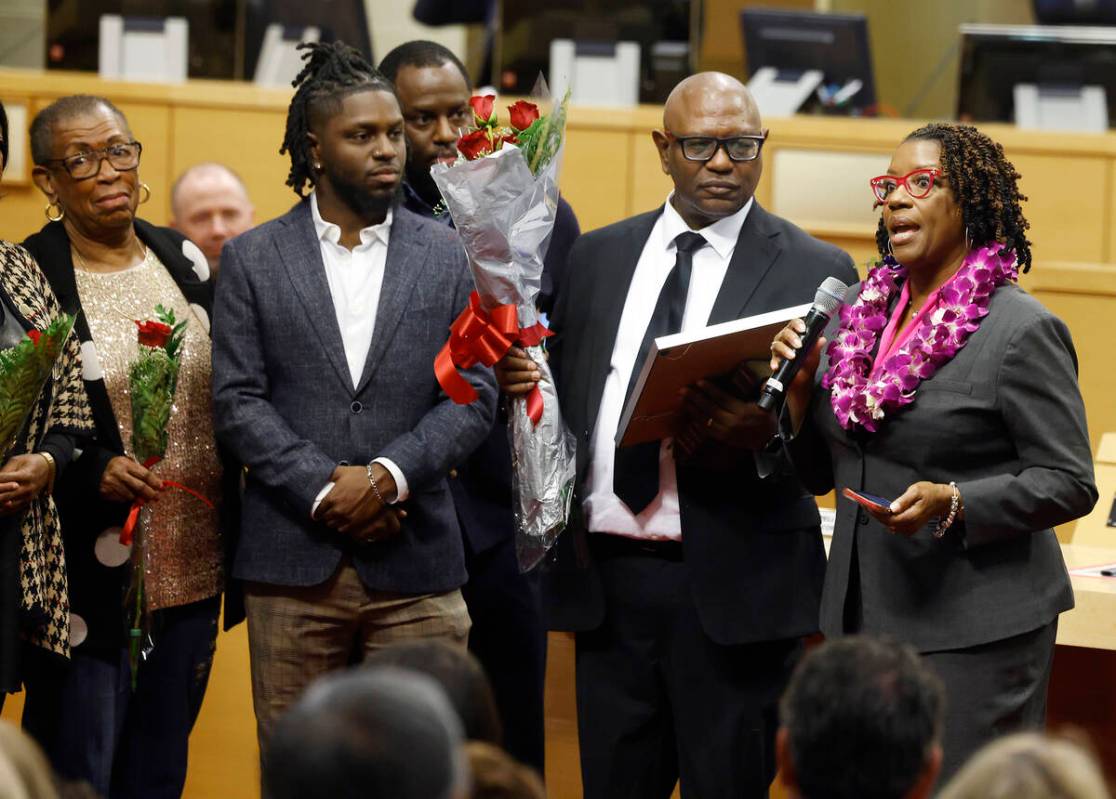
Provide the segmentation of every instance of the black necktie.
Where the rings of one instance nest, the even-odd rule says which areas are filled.
[[[647,355],[655,338],[680,332],[691,275],[693,254],[707,244],[706,239],[698,233],[686,232],[675,238],[677,253],[675,263],[662,288],[635,361],[624,401],[625,408]],[[617,449],[614,464],[614,492],[634,514],[639,514],[659,493],[659,471],[658,466],[661,441],[653,441]]]

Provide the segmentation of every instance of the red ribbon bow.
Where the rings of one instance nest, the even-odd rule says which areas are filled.
[[[439,383],[448,396],[457,404],[469,404],[478,398],[476,391],[459,373],[458,369],[467,369],[478,363],[491,367],[505,355],[513,343],[523,346],[536,346],[553,333],[539,321],[527,328],[519,328],[516,305],[501,305],[487,312],[481,307],[479,295],[475,290],[470,296],[470,304],[451,325],[449,339],[435,358],[435,373]],[[527,396],[527,413],[533,424],[537,425],[542,415],[544,401],[537,385]]]
[[[137,523],[140,510],[147,503],[140,499],[136,499],[131,506],[125,523],[120,534],[119,541],[121,545],[130,546],[134,539],[134,530]],[[203,495],[189,487],[175,481],[163,480],[163,488],[175,488],[190,494],[210,508],[214,508],[213,503]],[[150,469],[162,459],[154,455],[143,463],[144,468]]]

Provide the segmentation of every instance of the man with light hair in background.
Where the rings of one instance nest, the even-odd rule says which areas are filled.
[[[171,192],[171,213],[170,226],[178,230],[200,247],[206,257],[214,277],[218,274],[220,254],[225,242],[254,226],[254,208],[249,199],[246,187],[241,178],[229,168],[219,163],[208,162],[189,167],[174,183]]]

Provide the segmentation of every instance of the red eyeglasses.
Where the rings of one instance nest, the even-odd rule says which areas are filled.
[[[913,171],[902,177],[888,175],[878,176],[870,179],[870,184],[874,195],[879,202],[885,202],[889,197],[899,186],[903,186],[911,197],[915,199],[925,198],[930,192],[936,179],[942,176],[941,170],[934,168],[924,168]]]

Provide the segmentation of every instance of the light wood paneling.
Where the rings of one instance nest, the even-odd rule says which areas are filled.
[[[575,210],[582,230],[590,230],[629,216],[630,198],[629,188],[632,178],[632,170],[629,158],[629,136],[625,131],[589,129],[570,136],[565,149],[561,186],[563,195]]]
[[[630,215],[649,211],[661,205],[673,189],[673,183],[668,175],[663,172],[658,152],[651,137],[650,129],[641,136],[637,134],[630,137],[631,161],[633,165],[632,188],[629,204]],[[654,127],[660,128],[661,124]]]
[[[1021,175],[1020,189],[1028,198],[1024,210],[1031,227],[1029,234],[1035,259],[1095,262],[1106,260],[1106,230],[1108,191],[1106,176],[1112,156],[1082,156],[1068,157],[1063,155],[1027,153],[1018,155],[1008,151],[1008,155]]]
[[[290,166],[289,157],[279,154],[285,127],[285,114],[274,110],[222,109],[183,107],[175,109],[172,160],[169,174],[176,177],[189,167],[205,161],[214,161],[226,164],[236,171],[248,186],[258,221],[266,221],[282,214],[298,201],[296,195],[285,183]],[[169,188],[163,202],[169,211]]]

